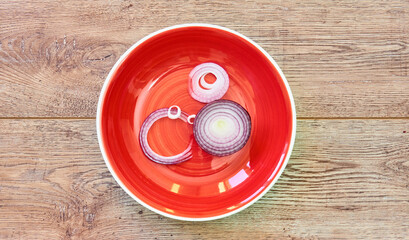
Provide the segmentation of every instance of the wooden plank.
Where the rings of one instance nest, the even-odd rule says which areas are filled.
[[[100,89],[108,72],[120,55],[135,42],[147,34],[164,27],[187,22],[204,22],[222,25],[238,31],[254,39],[275,58],[288,78],[296,100],[298,116],[306,118],[313,117],[409,117],[409,85],[408,76],[409,54],[408,38],[409,34],[409,2],[403,0],[381,1],[327,1],[311,0],[302,2],[293,0],[276,3],[267,0],[253,1],[182,1],[178,2],[156,1],[74,1],[57,2],[41,0],[33,1],[11,1],[1,0],[0,5],[0,117],[94,117]]]
[[[293,154],[288,166],[272,191],[252,206],[240,213],[224,219],[201,223],[182,222],[159,216],[136,203],[116,184],[104,164],[98,147],[94,120],[8,120],[2,119],[0,125],[0,238],[20,239],[154,239],[218,239],[228,236],[232,239],[406,239],[409,233],[409,148],[409,124],[407,120],[298,120],[298,134]]]

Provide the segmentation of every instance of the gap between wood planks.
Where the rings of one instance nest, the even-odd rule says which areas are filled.
[[[409,120],[409,117],[297,117],[297,120]],[[96,117],[0,117],[0,120],[96,120]]]

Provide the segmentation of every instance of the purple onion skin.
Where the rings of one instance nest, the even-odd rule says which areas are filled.
[[[248,141],[250,137],[251,131],[251,118],[248,112],[241,105],[236,102],[229,100],[221,99],[211,102],[200,109],[196,116],[193,126],[193,131],[194,137],[199,146],[206,152],[212,155],[221,157],[230,155],[240,150],[245,146]],[[243,132],[238,140],[234,139],[236,141],[230,142],[226,142],[227,146],[223,146],[219,143],[212,142],[211,139],[208,139],[208,134],[204,133],[200,130],[205,126],[201,126],[206,123],[203,122],[211,111],[217,109],[219,113],[223,113],[223,108],[233,111],[237,114],[238,119],[243,125]]]
[[[154,162],[167,165],[172,164],[177,164],[188,160],[192,158],[192,154],[191,149],[192,143],[191,141],[187,149],[183,152],[179,154],[172,156],[167,157],[159,155],[152,150],[148,142],[147,137],[150,127],[146,126],[152,124],[158,120],[162,118],[168,118],[168,112],[169,108],[161,108],[151,113],[144,121],[141,127],[139,138],[140,145],[142,150],[146,157],[147,157]],[[180,119],[187,122],[188,115],[182,111],[181,114]]]

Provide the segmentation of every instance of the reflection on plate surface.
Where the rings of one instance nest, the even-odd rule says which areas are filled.
[[[263,194],[275,181],[288,159],[295,135],[295,112],[291,94],[284,78],[265,54],[249,41],[225,29],[207,25],[187,25],[176,27],[157,33],[135,46],[114,68],[108,77],[103,89],[98,111],[98,131],[100,143],[105,159],[112,173],[129,194],[154,211],[174,218],[186,220],[207,220],[226,216],[245,207]],[[223,67],[229,75],[231,85],[223,98],[237,102],[249,112],[252,122],[252,132],[249,140],[243,149],[229,156],[217,157],[207,154],[194,143],[192,159],[177,165],[163,165],[152,162],[143,153],[139,144],[139,130],[145,118],[152,112],[160,108],[177,105],[188,114],[196,114],[205,104],[196,101],[189,95],[188,88],[189,73],[195,66],[205,62],[213,62]],[[148,136],[149,144],[155,152],[167,156],[179,153],[187,147],[192,137],[192,126],[180,120],[172,120],[165,118],[157,121],[150,130]]]

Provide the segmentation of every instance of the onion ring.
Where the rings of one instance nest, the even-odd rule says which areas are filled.
[[[208,103],[218,99],[222,98],[227,91],[229,86],[229,77],[226,71],[220,66],[214,63],[208,63],[201,64],[192,69],[189,75],[189,92],[192,97],[198,101],[204,103]],[[216,77],[216,81],[212,83],[207,83],[205,80],[205,76],[208,74],[212,74]]]
[[[243,148],[249,139],[251,131],[251,118],[248,112],[239,104],[233,101],[221,99],[221,100],[214,101],[206,105],[197,113],[193,126],[193,133],[196,141],[203,150],[212,155],[219,156],[225,156],[233,154]]]
[[[177,164],[188,160],[192,158],[192,150],[191,152],[192,145],[192,141],[190,141],[189,145],[183,152],[176,155],[170,156],[164,156],[160,155],[153,151],[149,145],[147,137],[149,130],[156,121],[162,118],[168,117],[171,119],[180,119],[184,121],[184,122],[188,122],[188,116],[185,112],[181,111],[178,106],[174,105],[169,108],[162,108],[155,111],[150,114],[144,121],[142,125],[140,130],[139,139],[142,150],[147,157],[151,160],[157,163],[164,164]]]

